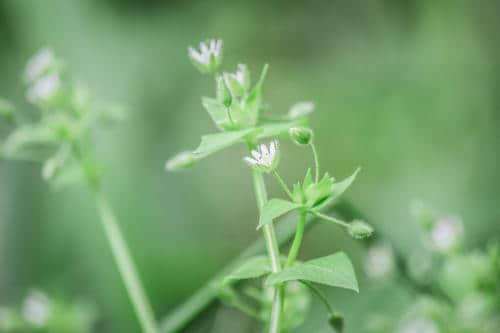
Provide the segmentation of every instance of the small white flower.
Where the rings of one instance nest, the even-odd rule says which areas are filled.
[[[44,48],[31,58],[28,62],[25,69],[24,77],[27,82],[33,82],[42,75],[56,62],[53,50],[48,48]]]
[[[459,217],[451,216],[447,216],[438,219],[434,224],[430,232],[430,237],[433,247],[440,251],[446,252],[454,247],[458,242],[463,233],[463,224]]]
[[[313,112],[315,108],[315,104],[311,102],[299,102],[291,107],[288,113],[288,118],[292,119],[296,119],[307,115]]]
[[[394,266],[394,256],[392,248],[389,244],[378,244],[369,248],[367,254],[365,258],[364,263],[365,270],[368,276],[372,278],[381,278],[387,275],[393,270]]]
[[[25,319],[32,324],[36,326],[41,327],[46,324],[51,312],[50,301],[47,296],[43,293],[36,290],[32,290],[28,295],[24,301],[22,308],[22,314]]]
[[[269,149],[265,144],[261,144],[259,148],[251,151],[252,157],[245,157],[244,160],[250,166],[259,170],[263,172],[270,172],[274,170],[277,166],[279,162],[279,148],[277,140],[274,140],[269,143]]]
[[[47,101],[54,96],[58,92],[61,85],[61,80],[57,74],[50,74],[50,75],[42,77],[36,80],[32,86],[28,90],[27,94],[27,98],[31,103],[35,103]]]
[[[190,58],[199,70],[203,73],[210,73],[214,72],[221,62],[222,58],[222,47],[223,45],[222,40],[217,40],[213,39],[206,42],[202,42],[201,41],[199,51],[192,47],[188,47],[188,54]]]

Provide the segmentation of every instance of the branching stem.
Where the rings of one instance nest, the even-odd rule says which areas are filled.
[[[348,226],[349,228],[349,223],[346,222],[341,220],[324,214],[314,211],[310,211],[313,215],[317,217],[325,220],[342,226],[347,228]]]

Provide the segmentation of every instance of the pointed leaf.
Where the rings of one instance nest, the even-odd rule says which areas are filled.
[[[328,205],[334,200],[344,193],[350,186],[354,181],[355,180],[357,175],[361,169],[359,166],[352,175],[345,179],[339,182],[334,183],[332,189],[331,195],[330,196],[327,200],[317,207],[315,208],[318,210],[322,209]]]
[[[332,255],[315,259],[305,262],[297,264],[278,273],[270,275],[264,283],[268,286],[288,281],[297,280],[303,280],[316,283],[353,290],[359,293],[358,285],[353,267],[348,257],[343,252],[339,252]]]
[[[228,147],[241,141],[242,138],[251,133],[255,129],[247,129],[245,130],[228,132],[206,135],[202,137],[201,143],[197,149],[193,152],[196,159],[200,159],[208,156],[211,154]]]
[[[225,106],[213,98],[203,97],[202,100],[202,104],[218,128],[222,130],[226,128],[229,123],[229,120]]]
[[[264,275],[268,274],[272,271],[270,262],[267,256],[261,255],[263,256],[256,256],[249,259],[226,276],[221,284],[227,284],[237,280],[241,280],[253,278],[257,278]]]
[[[258,229],[267,224],[271,223],[273,219],[274,219],[290,211],[302,207],[299,204],[292,202],[280,199],[272,199],[266,203],[263,207],[260,216],[259,224],[257,228]]]

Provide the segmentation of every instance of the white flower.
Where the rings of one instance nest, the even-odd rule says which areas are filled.
[[[387,275],[393,270],[394,266],[394,256],[392,248],[389,244],[378,244],[369,248],[367,254],[365,258],[364,263],[365,270],[368,276],[372,278],[381,278]]]
[[[44,48],[31,58],[28,62],[25,69],[24,77],[27,82],[33,82],[42,75],[55,63],[55,58],[53,50],[48,48]]]
[[[36,326],[40,327],[45,325],[50,315],[51,311],[50,305],[50,301],[47,296],[43,293],[35,290],[30,292],[24,301],[22,308],[22,314],[25,319],[29,322]]]
[[[61,85],[61,80],[57,74],[50,74],[50,75],[42,77],[36,80],[32,86],[28,90],[27,94],[27,98],[30,102],[35,103],[47,101],[51,98],[57,94]]]
[[[293,119],[299,118],[307,115],[313,112],[315,108],[315,107],[314,103],[310,102],[300,102],[298,103],[297,103],[291,107],[288,113],[288,118]]]
[[[213,39],[206,42],[200,42],[200,49],[198,50],[192,47],[188,47],[188,54],[190,58],[199,70],[203,73],[210,73],[214,72],[216,68],[220,65],[222,58],[222,47],[223,45],[222,40],[217,40]]]
[[[279,148],[277,140],[274,140],[269,143],[269,149],[265,144],[261,144],[260,149],[253,150],[251,151],[252,157],[245,157],[244,160],[247,164],[256,169],[267,173],[273,171],[277,166],[279,162]]]
[[[433,247],[440,251],[446,252],[454,247],[458,242],[463,233],[463,224],[461,220],[457,217],[451,216],[447,216],[438,219],[434,224],[430,232],[430,237]]]

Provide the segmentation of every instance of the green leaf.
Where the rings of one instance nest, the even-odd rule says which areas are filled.
[[[354,181],[355,180],[357,175],[361,169],[362,168],[358,167],[351,176],[339,182],[337,182],[333,183],[332,190],[330,197],[324,202],[315,209],[319,210],[322,209],[328,205],[334,200],[344,193],[350,186]]]
[[[280,199],[270,199],[263,207],[260,215],[259,224],[257,228],[258,229],[267,224],[271,223],[273,219],[274,219],[290,211],[301,207],[301,205],[296,203]]]
[[[241,141],[241,139],[256,129],[244,129],[246,130],[228,132],[206,135],[202,137],[202,140],[199,146],[193,153],[195,158],[200,159],[208,156],[218,151],[228,147]]]
[[[250,258],[245,262],[225,277],[222,284],[226,284],[230,283],[234,281],[255,278],[257,278],[270,273],[272,271],[269,259],[267,256],[261,255],[263,256],[257,256]]]
[[[348,257],[343,252],[339,252],[332,255],[315,259],[305,262],[297,264],[278,273],[270,275],[264,283],[268,286],[288,281],[297,280],[304,280],[325,285],[353,290],[359,293],[358,285],[353,267]]]
[[[230,123],[227,112],[226,108],[223,104],[212,98],[204,97],[202,99],[202,104],[216,125],[220,130],[226,129]]]

